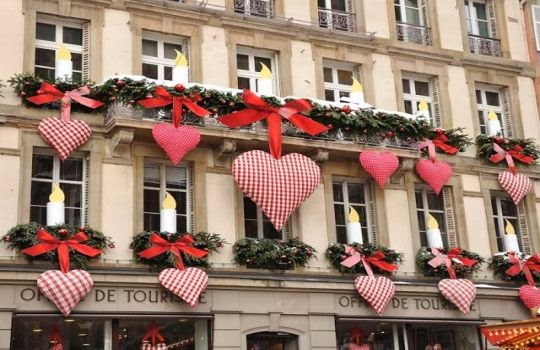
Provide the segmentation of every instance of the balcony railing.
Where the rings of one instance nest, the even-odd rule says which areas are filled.
[[[340,11],[321,8],[319,8],[318,11],[319,27],[326,28],[330,28],[336,30],[352,32],[356,32],[356,17],[354,13]]]
[[[274,11],[273,0],[234,0],[234,11],[237,13],[241,13],[247,15],[268,18],[272,18],[275,16]]]
[[[500,45],[500,40],[495,38],[483,37],[475,35],[469,34],[469,42],[470,52],[473,53],[491,56],[495,56],[497,57],[501,56]]]
[[[397,36],[398,40],[406,42],[411,42],[424,45],[432,45],[432,35],[430,27],[401,22],[397,22]]]

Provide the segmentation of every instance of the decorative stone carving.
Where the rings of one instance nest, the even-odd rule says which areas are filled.
[[[130,149],[131,143],[134,138],[134,131],[130,130],[118,130],[109,140],[109,144],[112,156],[115,157],[130,157]]]

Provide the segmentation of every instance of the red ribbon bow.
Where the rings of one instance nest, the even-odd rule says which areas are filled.
[[[57,250],[61,271],[65,273],[69,272],[70,266],[69,254],[70,248],[82,254],[92,257],[99,255],[102,251],[99,249],[88,246],[81,243],[88,240],[87,235],[81,231],[78,232],[68,239],[60,240],[49,233],[42,227],[37,234],[37,239],[42,242],[34,246],[22,250],[22,252],[31,256],[35,256],[43,254],[53,250]]]
[[[143,341],[148,341],[154,346],[158,344],[156,343],[163,343],[166,339],[160,334],[159,329],[155,323],[153,321],[147,332],[143,337]]]
[[[346,258],[340,264],[344,266],[350,268],[357,264],[361,262],[365,269],[368,276],[373,277],[374,275],[370,264],[374,265],[380,269],[389,272],[393,272],[397,269],[397,265],[392,264],[382,260],[386,257],[382,251],[377,251],[368,257],[366,257],[359,252],[352,246],[347,246],[344,252],[350,256]]]
[[[526,164],[531,164],[534,162],[534,158],[523,154],[523,148],[519,145],[514,146],[513,149],[507,151],[494,142],[493,145],[493,150],[497,153],[489,157],[489,159],[491,162],[496,164],[500,162],[505,159],[508,165],[511,172],[515,174],[516,170],[515,165],[513,160],[514,158]]]
[[[152,246],[138,253],[138,255],[144,258],[149,259],[169,251],[177,257],[177,268],[181,270],[185,269],[180,252],[191,255],[197,258],[204,258],[208,253],[200,249],[189,246],[194,243],[194,239],[190,235],[186,235],[171,243],[155,233],[151,233],[150,240]]]
[[[509,276],[515,276],[523,271],[528,282],[530,286],[535,286],[535,281],[531,271],[540,272],[540,258],[539,254],[531,256],[531,257],[525,261],[516,256],[515,252],[510,252],[508,255],[509,262],[513,265],[504,272]]]
[[[182,110],[184,106],[190,111],[199,117],[209,116],[210,112],[196,104],[203,99],[198,94],[192,97],[171,95],[164,87],[160,86],[155,88],[154,93],[156,97],[147,98],[137,102],[146,108],[153,108],[166,106],[171,104],[173,105],[172,112],[172,120],[175,127],[178,127],[182,119]]]
[[[282,149],[281,120],[282,116],[295,126],[310,135],[314,136],[327,130],[325,126],[299,113],[309,111],[313,108],[309,101],[304,99],[299,99],[288,102],[283,106],[279,107],[273,107],[263,100],[250,90],[244,90],[242,95],[243,101],[247,109],[235,112],[218,118],[220,122],[229,127],[234,128],[242,126],[266,119],[268,126],[268,135],[270,150],[273,157],[277,159],[281,158]]]
[[[453,267],[453,261],[455,261],[468,267],[473,266],[477,261],[473,259],[461,256],[462,252],[460,248],[455,247],[450,250],[447,254],[444,254],[436,248],[431,248],[432,254],[436,256],[428,262],[429,265],[435,268],[442,264],[446,265],[448,273],[452,279],[457,279],[455,271]]]
[[[59,328],[55,325],[51,332],[50,336],[49,337],[49,341],[53,344],[60,344],[61,342],[61,337]]]
[[[101,102],[83,96],[90,93],[89,87],[85,85],[81,87],[64,93],[53,86],[45,82],[40,85],[40,90],[43,90],[43,94],[41,94],[27,98],[27,100],[35,104],[39,105],[60,100],[61,104],[60,115],[61,119],[67,122],[70,118],[71,106],[71,101],[73,100],[87,107],[94,109],[105,105]]]
[[[438,148],[447,154],[453,155],[457,153],[459,149],[446,143],[449,141],[448,137],[444,134],[439,134],[431,139],[425,139],[420,143],[419,148],[421,150],[427,147],[428,149],[429,158],[434,161],[436,154],[436,148]]]

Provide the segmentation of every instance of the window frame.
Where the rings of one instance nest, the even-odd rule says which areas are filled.
[[[359,69],[359,64],[354,63],[325,60],[323,62],[323,81],[324,95],[326,100],[326,90],[330,90],[333,92],[334,98],[333,102],[341,102],[340,92],[346,92],[348,96],[350,96],[352,81],[350,85],[340,84],[338,81],[338,70],[351,71],[351,77],[355,77],[360,83],[362,83],[358,73],[357,72]],[[332,82],[326,82],[324,78],[324,69],[326,68],[331,69],[332,73]],[[336,96],[338,98],[336,101]]]
[[[399,7],[401,18],[401,19],[406,19],[398,22],[396,17],[396,22],[399,23],[422,26],[427,26],[424,22],[422,12],[421,1],[417,0],[417,3],[418,7],[407,6],[405,3],[405,0],[399,0],[399,5],[394,2],[394,9],[396,8],[395,7]],[[416,9],[418,12],[419,24],[416,24],[408,21],[406,13],[407,8]]]
[[[487,1],[477,0],[464,0],[464,11],[465,23],[468,35],[472,35],[476,36],[481,37],[478,25],[478,21],[485,22],[487,26],[488,34],[487,38],[493,38],[492,30],[490,24],[490,18],[495,14],[491,14]],[[477,16],[476,9],[473,4],[476,3],[482,4],[485,6],[486,16],[486,20],[479,20]],[[471,32],[469,32],[469,28],[468,23],[469,19],[471,23]],[[467,17],[467,12],[469,13],[470,17]]]
[[[531,5],[531,9],[532,21],[535,37],[536,50],[540,52],[540,5]],[[536,11],[538,11],[538,17],[536,12]]]
[[[485,84],[481,83],[475,83],[474,92],[474,99],[476,107],[476,114],[478,118],[478,112],[482,112],[483,125],[480,121],[479,118],[477,119],[479,124],[479,133],[487,136],[487,127],[488,115],[489,111],[493,111],[495,113],[500,116],[499,120],[501,124],[502,132],[503,137],[507,137],[509,130],[507,130],[507,122],[509,123],[512,121],[505,121],[505,109],[503,103],[503,95],[502,88],[495,86]],[[496,93],[498,96],[500,106],[489,105],[487,102],[486,92]],[[482,102],[478,103],[476,96],[476,91],[480,90]],[[482,128],[484,128],[484,132],[482,132]]]
[[[141,74],[143,74],[143,64],[156,65],[158,74],[156,80],[171,82],[172,80],[172,70],[174,67],[175,59],[169,59],[164,57],[164,44],[167,43],[181,46],[182,50],[181,51],[186,57],[188,61],[188,75],[190,75],[191,68],[189,62],[189,50],[187,46],[189,45],[189,38],[170,34],[166,34],[143,30],[141,37]],[[157,56],[152,56],[144,55],[143,50],[143,40],[153,41],[157,42]],[[165,67],[171,67],[171,80],[165,80]],[[153,78],[146,77],[149,79],[155,79]]]
[[[415,212],[415,217],[417,221],[418,227],[418,231],[420,246],[424,248],[429,248],[429,247],[422,245],[422,231],[424,231],[424,235],[427,243],[427,229],[428,215],[432,213],[442,214],[444,221],[444,225],[438,222],[441,233],[441,237],[443,241],[444,248],[447,249],[450,247],[451,243],[450,230],[448,226],[448,213],[445,208],[444,197],[445,193],[441,191],[442,192],[438,195],[432,190],[425,186],[421,185],[414,188]],[[442,204],[442,210],[434,209],[429,209],[429,202],[427,196],[428,192],[435,194],[436,197],[441,200]],[[423,211],[424,217],[425,230],[422,230],[420,223],[418,220],[418,213]],[[418,208],[416,201],[416,195],[419,191],[421,192],[423,208]],[[440,229],[444,226],[444,230]]]
[[[236,73],[237,77],[236,81],[238,82],[238,78],[248,78],[249,80],[250,90],[258,93],[258,86],[257,82],[261,73],[256,70],[255,61],[255,57],[260,57],[270,59],[271,63],[270,69],[272,74],[272,80],[273,96],[279,96],[279,74],[277,60],[279,55],[275,52],[270,50],[253,48],[237,45],[236,50],[236,57],[239,55],[248,55],[248,70],[240,69],[238,68],[238,64],[236,64]]]
[[[435,117],[432,78],[430,77],[423,76],[411,74],[403,74],[401,77],[402,86],[405,79],[409,81],[409,93],[406,93],[402,87],[403,101],[403,107],[405,111],[405,101],[412,101],[412,114],[414,115],[418,113],[418,105],[421,100],[425,101],[428,104],[429,108],[428,110],[430,115],[429,121],[431,125],[435,125]],[[420,95],[416,94],[416,87],[414,83],[416,81],[422,82],[428,84],[428,90],[429,96]]]
[[[519,247],[521,252],[525,252],[522,236],[520,219],[519,214],[519,209],[508,196],[508,195],[498,192],[491,192],[490,195],[490,205],[492,209],[492,218],[491,216],[492,223],[496,218],[497,222],[497,227],[494,226],[495,230],[495,236],[496,244],[498,252],[504,252],[504,243],[505,225],[506,227],[505,219],[512,219],[516,221],[517,225],[513,225],[516,232]],[[504,215],[502,211],[502,206],[501,201],[507,201],[515,207],[516,217],[512,216]],[[493,211],[493,207],[491,201],[496,200],[496,205],[497,213]]]

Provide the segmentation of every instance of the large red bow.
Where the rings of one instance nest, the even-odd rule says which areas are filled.
[[[449,275],[453,280],[457,278],[455,271],[453,267],[453,262],[456,262],[465,266],[470,267],[477,263],[477,260],[461,256],[462,252],[460,248],[455,247],[450,250],[447,254],[444,254],[436,248],[431,248],[432,253],[435,257],[428,262],[429,265],[435,268],[443,264],[447,267],[447,271]]]
[[[173,105],[172,112],[172,120],[175,127],[178,127],[182,119],[182,108],[185,107],[199,117],[209,116],[210,112],[196,104],[203,99],[198,94],[192,97],[171,95],[164,87],[160,86],[155,88],[154,93],[156,97],[147,98],[137,102],[146,108],[151,108],[162,107],[171,104]]]
[[[389,272],[393,272],[397,269],[397,265],[392,264],[384,261],[385,256],[382,251],[377,251],[368,257],[365,256],[359,252],[352,246],[347,246],[344,252],[350,256],[346,258],[340,264],[344,266],[350,268],[357,264],[361,262],[365,269],[368,276],[373,277],[373,272],[371,267],[371,263],[372,264],[382,270]]]
[[[428,149],[429,158],[433,161],[436,156],[436,148],[438,148],[447,154],[453,155],[457,153],[459,149],[446,143],[449,141],[448,137],[444,134],[439,134],[431,139],[425,139],[420,143],[419,148],[421,150],[427,147]]]
[[[511,171],[515,174],[516,170],[515,165],[513,160],[514,158],[526,164],[531,164],[534,162],[534,158],[523,154],[523,148],[519,145],[514,146],[511,150],[506,150],[501,147],[497,144],[493,142],[493,150],[497,153],[489,157],[490,161],[496,164],[500,162],[505,159]]]
[[[508,255],[508,260],[513,265],[504,272],[508,275],[513,277],[517,275],[523,271],[529,285],[533,286],[535,285],[535,281],[531,271],[540,272],[540,256],[537,254],[532,256],[525,261],[516,256],[514,252],[510,252]]]
[[[325,126],[299,113],[309,111],[313,108],[309,101],[304,99],[299,99],[288,102],[283,106],[279,107],[273,107],[263,100],[250,90],[244,90],[242,97],[244,103],[247,108],[218,118],[220,122],[229,127],[234,128],[242,126],[266,119],[268,126],[268,135],[270,150],[273,157],[277,159],[281,158],[282,149],[281,120],[282,116],[295,126],[310,135],[313,136],[328,130]]]
[[[146,342],[150,342],[153,346],[157,345],[157,343],[163,343],[166,339],[160,334],[159,329],[155,323],[156,322],[152,322],[151,326],[148,329],[142,340]]]
[[[94,109],[103,106],[102,102],[85,97],[83,96],[90,93],[89,87],[85,85],[79,88],[64,93],[53,86],[45,82],[43,82],[40,87],[43,93],[35,96],[28,97],[27,100],[35,104],[39,105],[60,100],[61,104],[60,115],[61,119],[67,122],[70,118],[71,106],[71,101],[73,100],[87,107]]]
[[[194,243],[194,239],[190,235],[186,235],[171,243],[155,233],[151,233],[150,240],[152,246],[138,253],[138,255],[144,258],[149,259],[169,251],[177,257],[177,268],[181,270],[185,269],[180,252],[191,255],[197,258],[202,258],[209,254],[205,251],[189,246]]]
[[[49,233],[42,227],[37,234],[37,239],[42,242],[34,246],[22,250],[22,252],[31,256],[35,256],[43,254],[56,249],[58,255],[61,271],[65,273],[69,272],[70,266],[69,254],[70,248],[82,254],[92,257],[99,255],[102,251],[99,249],[88,246],[81,243],[88,240],[87,235],[81,231],[78,232],[68,239],[60,240]]]

